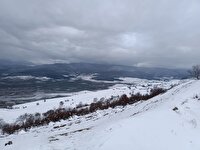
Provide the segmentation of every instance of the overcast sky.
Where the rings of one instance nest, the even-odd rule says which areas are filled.
[[[180,67],[190,67],[191,65],[200,63],[200,0],[0,0],[0,59],[24,60],[36,63],[73,62],[86,62],[120,64],[133,66]]]

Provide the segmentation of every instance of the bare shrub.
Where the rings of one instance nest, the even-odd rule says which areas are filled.
[[[95,112],[97,110],[102,110],[110,108],[108,107],[114,108],[118,106],[126,106],[126,105],[135,103],[141,100],[146,100],[165,92],[166,91],[160,88],[155,88],[150,91],[150,94],[147,94],[143,95],[139,93],[133,94],[129,97],[128,98],[125,94],[115,100],[110,99],[102,101],[95,101],[89,105],[80,103],[74,108],[63,108],[59,107],[59,108],[54,110],[50,110],[42,114],[38,113],[32,114],[25,114],[20,116],[14,124],[3,124],[2,127],[2,133],[5,134],[11,134],[22,129],[26,131],[32,127],[44,125],[46,125],[52,122],[60,121],[62,119],[67,119],[75,115],[80,116]],[[61,102],[60,106],[64,104],[61,100],[60,104]]]
[[[167,91],[162,88],[154,87],[156,88],[151,89],[150,92],[150,97],[153,97],[163,93]]]
[[[60,106],[61,108],[64,104],[63,100],[62,102],[61,100],[59,104]]]
[[[189,71],[190,75],[198,80],[200,79],[200,65],[194,65],[193,67],[192,65],[192,70]]]

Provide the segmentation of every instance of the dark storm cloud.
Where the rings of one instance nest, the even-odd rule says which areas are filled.
[[[188,67],[199,62],[200,52],[200,28],[200,1],[196,0],[112,0],[21,0],[0,0],[0,58],[9,59],[31,61],[37,63],[70,62],[85,62],[111,63],[142,66],[154,66],[177,67]]]

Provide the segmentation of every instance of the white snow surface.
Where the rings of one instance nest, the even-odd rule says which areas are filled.
[[[147,101],[141,101],[132,105],[128,105],[124,107],[118,107],[113,109],[101,110],[94,113],[83,116],[75,116],[67,120],[63,120],[55,123],[51,123],[46,126],[32,128],[27,132],[21,131],[12,135],[0,135],[0,149],[5,150],[87,150],[108,150],[112,149],[117,150],[181,150],[200,150],[200,81],[192,80],[186,80],[184,81],[157,82],[147,81],[143,82],[130,87],[126,85],[116,86],[109,89],[93,92],[89,92],[89,91],[77,93],[65,98],[60,98],[47,100],[47,102],[39,101],[40,105],[36,106],[36,102],[15,106],[20,108],[8,110],[4,109],[0,109],[0,117],[7,121],[12,122],[21,114],[25,113],[44,112],[49,109],[56,108],[60,100],[69,99],[69,102],[65,102],[65,106],[74,106],[81,101],[84,103],[91,103],[95,97],[99,99],[102,97],[108,98],[112,95],[120,95],[124,93],[128,94],[131,92],[148,92],[148,90],[151,86],[160,85],[167,88],[172,84],[179,84],[165,93],[157,96]],[[12,145],[4,146],[9,141],[13,141]],[[28,107],[24,109],[20,107],[24,106],[24,105]],[[172,110],[177,106],[178,110]]]

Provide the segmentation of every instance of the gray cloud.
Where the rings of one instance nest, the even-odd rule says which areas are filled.
[[[194,64],[199,63],[200,53],[200,29],[199,31],[200,23],[199,17],[200,15],[200,0],[158,0],[73,0],[27,0],[0,0],[0,58],[29,61],[37,63],[70,62],[91,62],[120,64],[140,66],[185,67],[189,67]]]

